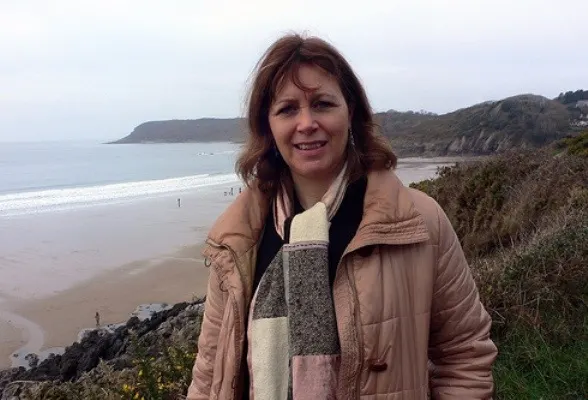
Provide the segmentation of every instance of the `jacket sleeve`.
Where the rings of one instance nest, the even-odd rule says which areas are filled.
[[[443,210],[437,205],[439,221],[438,258],[437,271],[432,301],[431,327],[429,346],[429,356],[431,364],[430,386],[432,398],[440,400],[458,399],[491,399],[493,394],[493,386],[492,365],[497,355],[497,348],[490,338],[491,318],[480,301],[479,294],[457,236],[449,220]]]
[[[216,355],[217,345],[225,304],[223,300],[223,294],[219,278],[214,268],[211,268],[209,276],[205,306],[200,335],[198,339],[198,350],[194,366],[192,372],[192,381],[188,389],[186,400],[208,400],[212,383],[214,370],[214,366]]]

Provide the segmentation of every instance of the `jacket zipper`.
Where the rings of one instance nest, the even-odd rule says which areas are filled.
[[[361,366],[363,363],[363,346],[358,346],[358,356],[360,364],[359,370],[356,372],[355,383],[354,381],[355,387],[356,399],[360,398],[359,382],[361,374]],[[347,278],[353,294],[356,305],[360,304],[359,303],[355,283],[352,277],[348,268],[346,269]],[[358,246],[360,247],[348,248],[346,249],[341,257],[337,266],[337,272],[341,266],[342,262],[349,254],[354,252],[366,246]],[[359,319],[359,312],[358,307],[355,307],[354,312],[354,319],[355,329],[357,329],[357,322]],[[359,339],[360,331],[357,331],[358,339],[358,345],[361,341]]]
[[[361,329],[357,330],[358,341],[358,355],[359,367],[355,373],[356,375],[354,380],[354,384],[355,398],[358,399],[360,398],[360,385],[359,383],[361,375],[361,369],[363,365],[364,353],[363,345],[361,345],[362,341],[360,336],[362,335]],[[346,271],[349,283],[354,297],[354,301],[356,305],[354,308],[354,326],[356,330],[357,328],[357,323],[359,320],[359,301],[356,287],[355,282],[348,267],[347,266]]]
[[[243,328],[241,325],[243,321],[239,314],[240,314],[235,300],[230,296],[236,320],[235,329],[235,355],[236,353],[235,362],[235,374],[231,383],[233,391],[233,399],[237,400],[237,393],[236,386],[234,378],[240,379],[240,371],[242,354],[242,350],[239,344],[241,334],[240,330]],[[206,241],[213,247],[229,251],[237,269],[244,288],[245,288],[245,282],[243,282],[243,278],[239,268],[236,253],[228,246],[219,244],[209,239]],[[215,269],[219,274],[220,267],[215,262]],[[247,304],[247,298],[245,302]]]

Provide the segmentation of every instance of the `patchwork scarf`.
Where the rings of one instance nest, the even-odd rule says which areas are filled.
[[[248,360],[251,381],[250,388],[250,398],[255,400],[320,399],[335,399],[340,351],[334,306],[329,281],[329,266],[328,253],[330,221],[335,214],[343,199],[347,186],[346,165],[321,200],[311,208],[297,215],[292,219],[288,236],[285,231],[287,217],[293,213],[293,196],[284,185],[278,194],[273,208],[276,231],[287,240],[265,271],[252,300],[248,328],[249,351]]]

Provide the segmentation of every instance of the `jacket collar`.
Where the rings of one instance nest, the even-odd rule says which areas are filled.
[[[406,244],[422,242],[428,240],[429,235],[424,218],[415,207],[411,194],[392,170],[382,170],[369,172],[364,204],[364,210],[362,219],[356,235],[348,247],[349,251],[365,246],[377,244]],[[213,226],[209,234],[208,242],[216,246],[227,247],[234,252],[237,257],[241,258],[255,246],[261,237],[267,215],[270,209],[270,199],[253,186],[244,190],[217,220]]]
[[[379,170],[369,172],[364,204],[364,212],[357,233],[348,247],[348,251],[352,251],[364,246],[379,244],[387,244],[396,245],[417,243],[429,240],[429,234],[424,218],[415,206],[409,189],[404,186],[393,170]]]

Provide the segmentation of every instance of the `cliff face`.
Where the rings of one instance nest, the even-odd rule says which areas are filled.
[[[405,113],[390,112],[377,115],[383,131],[399,154],[410,155],[463,155],[467,154],[484,155],[503,152],[508,150],[540,147],[566,136],[570,131],[569,113],[565,106],[541,96],[521,95],[494,102],[487,102],[440,116],[412,114],[408,119]]]
[[[205,119],[189,120],[151,121],[143,123],[138,126],[127,136],[111,143],[115,144],[138,143],[172,143],[195,142],[240,142],[245,139],[245,120],[237,118],[229,119],[223,119],[203,118]]]
[[[389,138],[398,155],[407,156],[485,155],[509,150],[540,147],[566,136],[570,131],[570,111],[561,103],[537,95],[521,95],[493,102],[487,102],[442,115],[422,113],[390,111],[376,114],[376,120],[385,136]],[[244,119],[200,119],[190,120],[153,121],[144,123],[135,128],[131,134],[113,143],[156,143],[244,141],[247,129]]]

